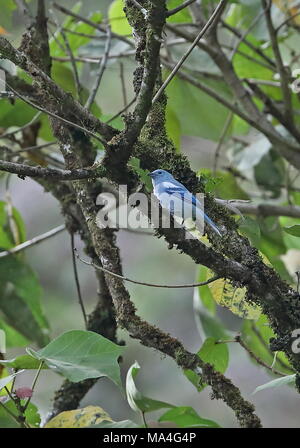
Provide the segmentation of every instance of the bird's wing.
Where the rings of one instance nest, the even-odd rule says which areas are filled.
[[[172,195],[177,198],[180,198],[184,203],[188,204],[192,204],[193,214],[196,210],[197,215],[202,217],[209,226],[220,236],[222,235],[219,229],[211,219],[204,212],[201,204],[199,200],[191,193],[184,187],[182,188],[178,186],[171,185],[166,187],[165,188],[165,193]]]
[[[174,185],[170,186],[166,186],[164,189],[165,193],[166,193],[175,197],[181,198],[184,202],[189,203],[196,207],[197,208],[201,208],[201,204],[196,197],[185,188],[184,188]]]

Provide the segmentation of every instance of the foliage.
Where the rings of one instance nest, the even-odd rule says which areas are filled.
[[[108,299],[95,308],[85,330],[73,329],[55,337],[55,316],[43,309],[43,277],[30,266],[24,251],[9,252],[23,244],[31,233],[10,195],[9,175],[0,173],[5,192],[0,204],[0,336],[5,333],[7,349],[21,349],[22,354],[6,356],[0,352],[0,427],[40,427],[41,421],[37,404],[18,398],[15,380],[22,381],[22,370],[31,371],[37,378],[52,371],[74,387],[105,377],[117,386],[120,403],[126,399],[134,415],[117,422],[99,405],[60,412],[46,424],[46,428],[134,428],[148,425],[144,414],[155,412],[156,424],[169,423],[179,428],[219,427],[218,423],[202,417],[191,406],[177,405],[145,396],[135,384],[141,367],[137,361],[127,370],[125,394],[121,380],[127,353],[115,329],[122,328],[144,345],[170,355],[181,369],[188,388],[191,384],[200,392],[210,385],[216,397],[230,403],[239,421],[248,424],[236,402],[225,396],[229,382],[224,375],[233,358],[228,342],[238,342],[254,365],[264,365],[272,380],[256,387],[254,393],[276,393],[276,387],[288,385],[299,390],[299,362],[286,341],[298,316],[299,274],[297,266],[291,266],[289,256],[294,250],[299,258],[300,240],[299,126],[300,122],[299,71],[299,4],[273,0],[268,24],[268,9],[262,10],[262,1],[232,0],[226,5],[215,36],[207,35],[187,58],[152,109],[151,99],[190,47],[199,29],[193,7],[186,7],[167,18],[160,30],[152,9],[165,3],[145,1],[140,8],[124,0],[112,0],[108,6],[98,5],[85,16],[84,2],[76,2],[68,14],[59,8],[49,22],[49,51],[52,58],[51,80],[38,72],[44,67],[33,67],[1,49],[0,67],[5,70],[9,85],[20,92],[16,98],[7,98],[5,90],[0,95],[0,137],[6,145],[0,147],[2,161],[63,170],[103,168],[110,185],[126,184],[128,189],[151,192],[152,186],[149,172],[160,167],[167,169],[192,188],[206,193],[209,212],[226,230],[225,238],[218,240],[208,235],[192,250],[193,244],[163,233],[171,247],[177,247],[200,265],[196,270],[197,282],[206,283],[219,271],[218,279],[194,289],[193,303],[195,319],[202,345],[194,355],[184,351],[180,343],[138,317],[120,278],[122,270],[116,243],[109,231],[96,234],[93,227],[94,199],[104,188],[96,179],[81,184],[78,180],[66,182],[40,176],[36,180],[59,201],[68,231],[81,235],[88,256],[105,268],[105,275],[97,269],[97,279]],[[7,0],[2,7],[0,38],[13,36],[12,43],[20,36],[13,30],[18,21],[17,2]],[[203,164],[194,176],[184,152],[183,137],[197,142],[196,158]],[[158,43],[162,43],[160,68],[155,75],[152,92],[143,98],[144,91],[151,83],[151,67],[154,72],[160,64],[150,58]],[[204,0],[201,12],[206,22],[218,1]],[[181,5],[182,0],[168,0],[166,6],[169,11]],[[88,112],[86,102],[94,88],[98,91]],[[32,51],[23,38],[21,46],[24,58]],[[268,279],[278,300],[271,303]],[[243,273],[239,276],[228,268],[229,262]],[[210,145],[209,155],[201,149],[207,139]],[[26,1],[30,11],[35,11],[36,1]],[[221,199],[228,209],[218,205],[213,197]],[[231,329],[226,312],[235,324],[235,332]],[[38,117],[35,106],[42,105],[42,112]],[[100,256],[96,249],[102,244],[105,248]],[[129,108],[129,98],[138,96]],[[258,280],[266,289],[255,287]],[[240,339],[236,338],[236,327],[240,330]],[[35,51],[41,51],[35,41]]]

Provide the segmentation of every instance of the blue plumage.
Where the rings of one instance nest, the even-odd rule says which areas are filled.
[[[221,232],[212,220],[206,215],[202,209],[202,205],[194,195],[188,191],[186,187],[179,182],[168,172],[162,169],[158,169],[150,173],[154,189],[154,194],[158,199],[162,207],[168,209],[173,214],[181,217],[185,219],[192,217],[194,219],[203,219],[214,231],[217,235],[222,236]]]

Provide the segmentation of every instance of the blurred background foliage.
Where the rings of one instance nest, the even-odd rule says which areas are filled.
[[[251,200],[253,204],[266,204],[300,206],[300,181],[298,171],[275,152],[269,141],[241,119],[194,85],[176,77],[168,87],[167,130],[177,149],[187,155],[193,169],[204,179],[206,190],[221,199]],[[49,340],[65,331],[85,328],[78,304],[72,268],[70,237],[64,232],[16,256],[0,258],[0,328],[6,331],[8,351],[4,356],[8,359],[25,352],[23,347],[43,347]],[[232,340],[238,331],[247,345],[264,363],[287,375],[294,373],[283,353],[273,354],[268,347],[268,341],[273,335],[266,318],[259,309],[245,305],[244,291],[221,281],[195,290],[188,289],[156,290],[137,285],[127,284],[139,314],[152,323],[181,340],[189,350],[197,352],[201,347],[203,359],[211,352],[210,339]],[[273,57],[260,0],[232,0],[223,18],[225,24],[220,31],[223,48],[231,57],[236,72],[240,78],[253,78],[265,94],[280,105],[282,94],[276,71],[265,59]],[[99,56],[104,52],[105,36],[92,26],[62,14],[49,4],[49,29],[53,79],[63,88],[84,101],[93,84]],[[187,371],[185,377],[172,361],[130,339],[127,334],[119,333],[128,344],[121,368],[123,380],[129,367],[137,360],[143,369],[137,382],[145,394],[182,406],[191,406],[201,415],[214,420],[222,426],[236,426],[232,412],[221,402],[213,402],[206,387],[199,396],[194,393],[193,375]],[[59,207],[55,200],[36,183],[28,178],[23,180],[1,173],[0,232],[0,248],[4,251],[62,223]],[[254,404],[264,426],[299,427],[299,399],[292,387],[286,385],[276,389],[264,390],[252,395],[256,387],[276,378],[271,371],[258,365],[238,343],[225,343],[218,346],[219,369],[226,372]],[[206,268],[197,266],[187,257],[168,250],[164,242],[147,235],[120,230],[118,234],[125,274],[140,281],[176,284],[207,280],[210,274]],[[298,218],[253,216],[238,217],[241,233],[247,236],[262,255],[292,286],[297,287],[297,272],[300,266],[300,223]],[[134,98],[132,79],[135,63],[132,48],[123,40],[113,38],[109,58],[100,89],[92,108],[93,113],[105,121],[109,120]],[[277,34],[285,65],[292,71],[299,69],[299,35],[300,17],[294,1],[274,1],[272,16],[276,28],[295,15]],[[60,4],[96,23],[110,24],[113,32],[131,39],[132,31],[124,15],[122,0],[89,0],[81,2],[62,0]],[[100,405],[116,420],[137,419],[114,384],[105,378],[99,381],[83,400],[83,405]],[[206,53],[196,47],[184,66],[186,72],[232,102],[233,97],[219,70]],[[0,134],[11,133],[36,118],[36,110],[19,100],[0,99]],[[18,46],[26,26],[26,17],[16,6],[14,0],[4,0],[1,6],[0,33],[7,36],[14,46]],[[43,418],[50,409],[53,393],[61,383],[61,378],[48,369],[41,374],[33,402],[38,405]],[[91,313],[96,300],[96,284],[93,269],[79,264],[80,281],[87,310]],[[176,62],[190,45],[167,31],[162,56]],[[62,162],[55,141],[51,148],[24,155],[31,160],[54,165]],[[193,30],[191,10],[185,9],[168,19],[172,25]],[[47,116],[41,113],[37,144],[54,141]],[[81,89],[77,88],[72,65],[59,27],[68,30],[68,40],[77,64]],[[20,150],[20,131],[4,139],[13,150]],[[264,56],[260,56],[229,30],[235,28],[252,44],[260,49]],[[294,123],[300,124],[299,95],[293,94]],[[23,385],[31,381],[32,371],[15,380]],[[14,73],[16,68],[6,61],[0,61],[1,66]],[[117,117],[110,123],[120,129],[124,126],[121,118]],[[181,0],[168,0],[169,10],[181,4]],[[287,131],[273,119],[273,123],[282,135]],[[214,1],[202,1],[208,13]],[[0,426],[8,425],[6,417],[0,413]],[[35,12],[36,2],[32,0],[28,3],[31,13]],[[264,103],[256,97],[255,101],[260,110],[264,110]],[[19,71],[18,75],[31,82],[27,76]],[[76,247],[81,248],[81,242],[76,239]],[[103,152],[99,146],[99,159]]]

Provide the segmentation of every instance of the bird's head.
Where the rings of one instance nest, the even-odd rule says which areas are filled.
[[[162,169],[157,169],[150,173],[149,175],[152,179],[154,181],[157,183],[167,181],[173,179],[173,177],[169,172]]]

